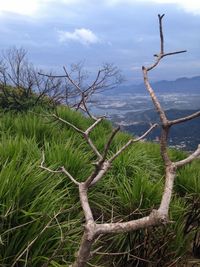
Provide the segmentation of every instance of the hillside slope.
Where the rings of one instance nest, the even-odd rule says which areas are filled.
[[[39,168],[42,157],[42,150],[45,154],[45,164],[53,170],[63,166],[79,181],[87,177],[94,166],[90,163],[95,161],[95,157],[81,136],[65,125],[58,123],[47,114],[30,112],[26,114],[2,113],[0,120],[0,248],[0,266],[28,266],[32,267],[47,266],[66,267],[73,261],[81,236],[84,217],[80,206],[77,188],[62,174],[53,174]],[[178,175],[170,213],[171,219],[174,223],[170,225],[122,235],[104,236],[94,245],[100,252],[94,256],[90,264],[108,267],[114,266],[165,266],[171,264],[191,252],[191,246],[198,228],[200,211],[199,207],[200,203],[199,195],[200,191],[200,165],[197,160],[182,170]],[[100,183],[89,193],[89,199],[97,221],[106,222],[138,218],[150,212],[160,201],[163,185],[163,168],[159,153],[159,146],[153,143],[143,142],[134,145],[114,161],[112,168]],[[91,124],[91,120],[85,118],[80,114],[63,107],[58,107],[58,115],[84,130]],[[105,121],[95,129],[91,136],[98,148],[102,150],[108,136],[112,130],[110,123]],[[115,151],[131,137],[126,134],[120,133],[115,137],[110,153]],[[171,154],[174,159],[181,159],[185,155],[172,149]],[[120,253],[108,256],[100,253]],[[193,221],[189,220],[193,215]]]

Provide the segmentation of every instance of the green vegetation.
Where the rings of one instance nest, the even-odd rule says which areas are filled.
[[[79,201],[78,190],[70,180],[62,174],[53,174],[39,168],[43,149],[45,153],[45,164],[53,170],[64,165],[69,172],[80,181],[89,175],[92,168],[91,162],[96,158],[81,136],[65,125],[57,122],[40,108],[40,116],[37,110],[27,113],[1,113],[0,122],[0,266],[19,267],[23,266],[38,267],[42,266],[67,267],[74,259],[74,255],[79,245],[84,217]],[[170,215],[173,223],[165,227],[157,227],[125,234],[104,236],[95,243],[94,250],[98,249],[91,261],[91,266],[102,266],[106,267],[115,266],[171,266],[192,252],[191,246],[195,256],[195,238],[200,222],[200,165],[198,160],[180,170],[178,174],[173,200],[171,204]],[[89,192],[89,199],[97,221],[106,222],[138,218],[147,214],[158,205],[162,194],[163,182],[163,168],[158,145],[146,142],[135,144],[114,161],[112,168],[102,180]],[[90,124],[92,120],[84,118],[81,114],[60,106],[57,111],[60,117],[64,118],[85,130]],[[99,150],[103,149],[107,137],[113,128],[106,120],[93,131],[92,136]],[[131,137],[120,132],[115,138],[111,148],[111,154]],[[181,152],[172,149],[171,154],[174,159],[181,159],[185,155]]]
[[[49,109],[54,107],[54,106],[58,104],[58,103],[51,98],[44,94],[44,95],[40,96],[40,95],[33,92],[30,92],[27,96],[27,92],[22,88],[18,88],[9,86],[4,86],[0,85],[0,109],[1,107],[4,111],[8,111],[23,112],[32,109],[32,108],[41,107]]]

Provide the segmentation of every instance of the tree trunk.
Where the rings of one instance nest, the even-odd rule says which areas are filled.
[[[94,244],[95,239],[94,234],[89,231],[86,229],[85,229],[81,242],[79,250],[77,253],[76,259],[74,263],[70,266],[73,267],[85,267],[88,260],[89,260],[90,256],[91,249],[93,242]]]

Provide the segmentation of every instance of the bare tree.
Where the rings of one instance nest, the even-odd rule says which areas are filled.
[[[26,100],[34,100],[32,105],[36,105],[44,99],[48,99],[52,104],[64,103],[72,107],[77,110],[81,110],[91,117],[92,117],[88,107],[88,102],[91,101],[93,95],[96,93],[106,89],[111,88],[122,82],[123,78],[118,68],[112,64],[105,63],[98,72],[94,80],[90,82],[88,73],[84,68],[83,61],[76,64],[72,64],[69,72],[63,66],[64,75],[54,75],[50,72],[46,74],[41,74],[45,71],[36,68],[27,60],[27,51],[22,48],[16,48],[14,47],[3,52],[0,62],[0,92],[5,101],[5,103],[11,101],[15,105],[13,106],[21,108]]]
[[[2,80],[1,78],[1,84],[3,81],[5,85],[8,85],[18,89],[22,89],[26,95],[28,95],[32,93],[32,88],[34,84],[34,69],[33,65],[29,63],[26,57],[27,53],[25,49],[21,48],[18,49],[14,47],[14,48],[8,50],[3,52],[3,57],[2,55],[1,63],[3,63],[4,67],[5,68],[1,69],[1,74],[4,79]]]
[[[158,125],[154,124],[140,137],[136,139],[131,139],[110,157],[109,149],[113,139],[119,130],[119,128],[113,130],[108,140],[102,153],[97,148],[91,139],[90,134],[95,128],[105,118],[101,117],[96,119],[93,115],[94,123],[84,131],[80,129],[76,126],[61,118],[54,114],[53,116],[59,121],[71,127],[75,131],[82,135],[96,156],[96,160],[93,164],[95,167],[91,174],[86,178],[84,182],[80,182],[67,171],[64,166],[57,170],[52,170],[45,166],[45,158],[44,153],[40,167],[52,173],[62,173],[68,177],[78,188],[81,205],[84,213],[85,219],[84,231],[75,262],[70,266],[75,267],[84,267],[93,253],[92,250],[92,245],[99,236],[111,233],[115,234],[120,233],[124,233],[153,226],[163,225],[170,223],[169,214],[169,207],[172,195],[174,182],[176,175],[177,169],[189,163],[195,159],[200,155],[200,144],[194,152],[185,159],[175,162],[171,161],[167,148],[167,141],[170,129],[173,125],[187,121],[199,116],[200,116],[200,111],[185,117],[174,120],[169,120],[167,117],[165,112],[155,94],[153,89],[150,84],[148,77],[148,72],[157,66],[162,58],[168,56],[186,52],[185,50],[165,53],[164,48],[164,42],[162,26],[162,20],[165,15],[158,15],[159,20],[160,42],[160,50],[159,54],[155,55],[156,59],[155,63],[148,67],[143,66],[142,69],[143,70],[144,82],[160,118],[161,135],[160,142],[160,149],[165,169],[165,183],[162,198],[158,209],[152,210],[149,215],[138,219],[123,222],[107,223],[96,223],[89,203],[88,195],[88,191],[100,181],[109,170],[113,161],[131,145],[141,140]],[[87,99],[88,98],[84,96],[80,105],[84,106]],[[72,80],[71,83],[75,85],[79,91],[79,85]],[[66,74],[64,77],[71,79],[66,70]],[[85,90],[84,94],[88,92]],[[99,75],[97,75],[97,81]]]
[[[34,73],[35,83],[34,90],[36,94],[36,96],[35,105],[42,100],[47,97],[52,104],[56,105],[62,103],[64,98],[65,98],[65,85],[62,80],[63,79],[51,77],[51,72],[49,73],[49,77],[45,76],[42,76],[38,74],[38,70],[37,69]],[[41,69],[40,72],[42,71]]]
[[[91,101],[94,94],[104,91],[104,90],[113,88],[121,83],[124,79],[120,71],[117,67],[112,64],[107,63],[103,64],[102,68],[99,69],[93,81],[89,81],[89,77],[88,73],[84,68],[83,62],[79,62],[79,63],[71,65],[71,69],[68,71],[66,67],[63,67],[64,73],[63,75],[52,75],[44,74],[40,72],[39,74],[50,78],[65,78],[66,82],[65,92],[66,100],[67,104],[72,108],[76,110],[80,110],[87,114],[90,117],[95,119],[94,115],[90,111],[88,104]]]
[[[40,101],[48,97],[49,101],[56,104],[60,102],[63,97],[63,84],[61,79],[49,77],[42,77],[38,74],[39,70],[30,63],[27,58],[27,51],[22,48],[18,48],[20,49],[14,47],[3,52],[2,58],[0,60],[0,92],[6,100],[11,99],[15,105],[20,107],[24,105],[24,100],[34,99],[33,105],[36,105]]]

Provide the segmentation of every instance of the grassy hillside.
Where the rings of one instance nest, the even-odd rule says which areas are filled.
[[[89,175],[93,167],[91,163],[96,158],[81,136],[68,127],[57,122],[40,110],[40,114],[31,112],[25,114],[1,113],[0,122],[0,259],[0,266],[10,266],[14,267],[27,266],[34,267],[38,266],[67,267],[73,261],[81,236],[84,217],[80,206],[77,188],[62,174],[55,174],[49,173],[39,167],[42,156],[42,151],[45,151],[45,165],[53,169],[64,165],[69,172],[80,181]],[[170,215],[173,223],[165,227],[152,228],[122,235],[109,235],[100,238],[93,249],[101,247],[91,260],[90,266],[169,266],[192,253],[193,240],[200,224],[200,164],[198,160],[180,171],[176,181],[174,196],[171,206]],[[90,202],[97,221],[106,222],[138,218],[148,213],[159,204],[163,186],[163,168],[158,145],[150,143],[136,143],[115,160],[112,168],[100,183],[89,194]],[[92,122],[80,114],[60,106],[57,114],[85,130]],[[107,137],[112,129],[110,123],[105,121],[95,129],[91,136],[99,149],[103,149]],[[118,148],[130,138],[127,134],[120,133],[115,137],[110,154]],[[174,150],[170,153],[175,160],[183,158],[183,153]]]

